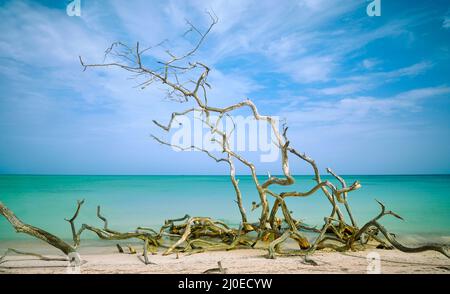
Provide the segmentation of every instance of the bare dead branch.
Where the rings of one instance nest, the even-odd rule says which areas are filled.
[[[0,201],[0,214],[4,216],[6,219],[14,228],[18,233],[23,233],[35,237],[60,250],[66,255],[68,255],[71,253],[76,252],[76,248],[67,243],[58,237],[44,230],[22,222],[19,218],[17,218],[13,212],[9,209]]]
[[[68,219],[66,218],[65,220],[70,223],[72,234],[73,239],[73,243],[75,248],[79,246],[80,242],[80,234],[77,233],[74,223],[79,214],[81,208],[84,203],[84,200],[78,200],[77,203],[77,207],[75,212],[72,218]]]

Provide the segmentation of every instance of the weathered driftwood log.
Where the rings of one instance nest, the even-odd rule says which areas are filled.
[[[449,246],[444,245],[436,245],[432,244],[416,247],[409,247],[404,245],[397,241],[393,234],[388,232],[378,221],[378,220],[387,215],[391,215],[399,219],[403,220],[403,218],[391,210],[387,211],[384,204],[377,200],[377,201],[381,208],[381,212],[373,219],[367,223],[353,236],[352,241],[350,244],[351,247],[352,242],[362,239],[360,237],[374,227],[381,233],[392,246],[399,250],[403,252],[410,253],[414,253],[426,251],[436,251],[440,253],[449,258]],[[372,237],[375,235],[371,235]]]
[[[133,238],[145,241],[148,241],[149,244],[157,247],[160,245],[159,242],[160,236],[154,232],[148,232],[142,231],[146,228],[139,228],[132,232],[121,232],[109,229],[108,224],[108,219],[101,214],[101,207],[97,205],[97,217],[102,220],[104,224],[103,228],[98,228],[87,224],[83,224],[80,229],[76,234],[76,239],[79,240],[81,235],[84,231],[90,231],[96,234],[100,239],[107,240],[122,240],[133,239]],[[136,253],[135,249],[130,249],[133,247],[128,246],[130,253]],[[120,252],[122,248],[119,244],[116,245]]]
[[[60,238],[44,230],[34,226],[27,224],[23,222],[9,209],[0,201],[0,214],[4,216],[7,220],[14,228],[18,233],[24,233],[39,239],[60,250],[66,255],[76,252],[76,247],[71,245]]]

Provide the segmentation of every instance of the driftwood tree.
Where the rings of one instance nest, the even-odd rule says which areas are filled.
[[[87,63],[80,57],[80,62],[84,69],[114,67],[122,69],[143,80],[139,85],[143,89],[154,83],[163,84],[167,90],[167,97],[175,102],[188,104],[185,110],[173,113],[166,124],[153,120],[155,125],[165,132],[170,132],[180,116],[197,113],[208,130],[214,143],[220,147],[221,152],[212,152],[202,146],[193,145],[188,147],[175,145],[157,136],[152,136],[157,142],[182,150],[191,149],[200,151],[218,163],[224,163],[228,166],[231,183],[235,192],[235,198],[241,218],[240,228],[232,228],[223,222],[207,217],[192,217],[188,215],[178,219],[167,220],[158,232],[151,228],[139,227],[133,232],[124,233],[109,229],[107,219],[101,215],[99,206],[96,214],[104,223],[104,228],[97,228],[84,223],[77,232],[74,223],[83,202],[79,202],[74,217],[66,220],[71,224],[74,245],[69,245],[57,238],[49,235],[36,228],[30,232],[27,225],[17,222],[5,206],[0,212],[20,231],[24,231],[43,240],[67,253],[74,251],[80,243],[80,235],[87,230],[93,232],[101,239],[112,240],[138,239],[143,241],[145,264],[149,263],[147,256],[148,251],[155,252],[160,246],[165,246],[165,255],[177,252],[193,253],[208,250],[228,250],[239,247],[254,247],[258,242],[266,244],[269,258],[274,258],[278,254],[297,254],[307,256],[320,249],[329,248],[340,251],[351,250],[361,250],[370,245],[382,248],[396,248],[405,252],[418,252],[432,249],[449,257],[447,246],[433,245],[411,248],[401,244],[377,221],[387,215],[402,218],[392,211],[386,211],[384,206],[380,201],[381,213],[363,226],[359,226],[352,214],[348,200],[348,194],[362,187],[358,181],[348,185],[345,180],[330,169],[325,170],[339,183],[339,187],[327,180],[323,180],[318,167],[313,159],[293,148],[288,138],[288,128],[285,124],[280,129],[274,117],[260,114],[255,104],[249,99],[221,108],[209,104],[208,96],[210,67],[199,61],[192,61],[196,53],[218,20],[214,14],[208,13],[211,23],[204,32],[188,22],[189,28],[188,33],[196,34],[197,40],[192,48],[185,53],[179,55],[167,49],[167,60],[157,60],[157,67],[145,66],[145,54],[153,48],[141,48],[139,43],[133,46],[129,46],[120,42],[113,43],[105,52],[105,63]],[[256,165],[234,150],[230,143],[232,132],[228,132],[223,127],[222,121],[227,118],[232,119],[233,112],[247,110],[254,119],[268,124],[275,138],[274,145],[280,149],[282,177],[270,176],[264,181],[259,180]],[[286,202],[287,197],[308,197],[320,193],[330,202],[330,214],[324,217],[324,224],[320,229],[308,226],[294,217]],[[252,203],[252,210],[261,209],[258,222],[251,222],[246,213],[244,199],[236,174],[236,162],[247,168],[259,198],[259,203]],[[289,164],[291,157],[302,161],[311,167],[314,178],[314,187],[306,191],[293,191],[288,189],[295,181],[291,173]],[[281,244],[290,238],[298,243],[298,250],[283,251]],[[315,232],[315,238],[311,241],[304,232]],[[276,186],[286,187],[283,193],[273,191]],[[273,205],[268,201],[273,198]]]
[[[447,248],[437,246],[428,246],[411,249],[401,245],[376,221],[387,214],[400,218],[397,214],[390,211],[386,212],[382,203],[382,213],[359,229],[355,219],[352,215],[347,196],[351,192],[362,187],[358,181],[348,186],[344,179],[330,169],[326,171],[340,183],[340,188],[327,180],[322,180],[319,170],[313,159],[291,147],[287,134],[288,128],[284,125],[280,131],[276,120],[270,116],[260,114],[255,104],[250,99],[222,108],[209,105],[208,96],[210,67],[201,62],[192,60],[194,56],[218,20],[214,14],[208,13],[211,21],[209,27],[204,32],[188,21],[189,29],[187,33],[191,32],[197,35],[197,41],[191,50],[179,55],[166,49],[168,60],[157,60],[158,67],[153,68],[145,65],[143,55],[152,48],[141,49],[139,43],[134,46],[129,46],[122,43],[115,43],[105,51],[105,57],[112,57],[113,61],[96,64],[85,63],[80,56],[80,61],[85,70],[94,67],[117,67],[145,80],[139,85],[142,89],[153,83],[159,83],[167,87],[168,98],[177,102],[190,104],[184,111],[174,112],[166,124],[154,120],[154,125],[169,133],[178,117],[192,113],[197,113],[209,131],[213,141],[220,146],[221,154],[217,155],[203,147],[193,145],[188,147],[175,145],[156,136],[152,137],[158,142],[181,150],[190,149],[201,151],[217,162],[222,162],[228,164],[230,179],[235,191],[235,198],[241,217],[241,225],[239,229],[230,228],[224,223],[209,218],[187,217],[176,221],[185,221],[177,226],[174,221],[167,221],[161,232],[168,229],[168,234],[181,236],[164,254],[169,254],[184,243],[183,251],[217,249],[231,249],[238,245],[253,246],[260,240],[267,240],[270,235],[274,239],[268,247],[269,257],[273,258],[280,248],[280,244],[290,237],[299,243],[299,254],[311,253],[318,248],[334,248],[340,250],[354,249],[357,244],[362,245],[373,239],[386,246],[385,242],[377,234],[383,234],[387,242],[400,250],[408,252],[427,250],[436,250],[448,256]],[[232,148],[230,142],[230,134],[223,127],[222,121],[236,110],[248,109],[255,120],[268,122],[275,137],[275,144],[281,153],[281,166],[283,177],[269,176],[263,183],[258,179],[256,166]],[[285,200],[289,197],[308,197],[319,191],[328,199],[331,207],[330,215],[325,218],[325,223],[321,229],[312,228],[293,218]],[[245,206],[236,173],[235,165],[237,161],[247,167],[259,197],[259,203],[253,203],[253,209],[261,209],[258,223],[250,223],[246,214]],[[273,192],[272,186],[291,186],[294,182],[289,165],[289,156],[294,156],[310,165],[314,174],[315,186],[307,191],[287,191],[280,193]],[[306,230],[316,232],[318,237],[312,242],[301,233]],[[257,238],[249,238],[249,232],[257,232]],[[270,207],[268,197],[273,197],[275,203]],[[346,223],[345,213],[350,220],[350,224]],[[345,209],[344,214],[339,204]]]

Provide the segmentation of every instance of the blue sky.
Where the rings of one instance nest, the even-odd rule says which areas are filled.
[[[68,17],[65,8],[68,1],[0,1],[0,173],[57,174],[226,174],[226,166],[218,165],[199,153],[176,153],[152,140],[149,135],[158,131],[152,123],[153,119],[165,121],[175,106],[164,99],[163,86],[154,86],[141,91],[125,72],[114,70],[90,70],[83,72],[78,61],[79,55],[92,62],[101,61],[105,48],[115,41],[153,45],[167,38],[180,52],[189,45],[179,37],[186,30],[185,18],[201,27],[208,26],[208,18],[204,11],[213,9],[219,18],[219,22],[195,58],[212,66],[210,100],[222,106],[250,97],[263,113],[280,116],[288,121],[291,145],[315,158],[321,168],[331,167],[341,174],[387,174],[450,173],[450,3],[446,1],[382,1],[382,16],[367,17],[365,0],[334,1],[322,0],[271,1],[105,1],[81,0],[82,17]],[[279,173],[279,167],[272,163],[260,163],[260,172]],[[294,159],[291,164],[293,173],[305,174],[309,168]]]

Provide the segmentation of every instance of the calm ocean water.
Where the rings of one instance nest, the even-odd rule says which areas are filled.
[[[86,203],[77,222],[102,225],[96,217],[96,206],[100,204],[104,215],[109,218],[111,228],[122,230],[133,230],[137,226],[160,226],[165,219],[183,216],[187,213],[191,215],[208,216],[224,220],[232,225],[238,223],[240,215],[234,201],[233,189],[228,176],[36,176],[2,175],[0,179],[0,200],[9,207],[24,221],[43,228],[64,237],[70,237],[70,229],[68,223],[63,220],[73,213],[77,199],[85,199]],[[381,200],[390,209],[404,217],[406,221],[400,221],[394,218],[386,217],[383,222],[391,231],[406,234],[430,234],[450,236],[450,175],[416,176],[346,176],[347,183],[358,179],[364,188],[349,194],[349,201],[359,225],[378,214],[379,206],[373,199]],[[307,198],[289,199],[288,204],[294,212],[294,216],[309,224],[322,224],[323,218],[330,210],[329,204],[322,194],[318,193]],[[254,221],[258,219],[259,211],[250,212],[251,202],[259,200],[249,176],[239,176],[240,183],[249,217]],[[27,238],[16,233],[4,219],[0,216],[0,240]],[[311,176],[296,176],[296,184],[288,189],[307,190],[314,185]],[[95,237],[86,234],[86,239]]]

